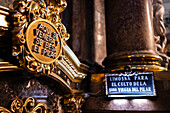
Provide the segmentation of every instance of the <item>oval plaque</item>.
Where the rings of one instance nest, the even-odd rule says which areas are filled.
[[[38,19],[40,20],[36,20],[30,24],[26,32],[26,42],[29,50],[32,56],[38,61],[45,64],[50,64],[54,62],[59,56],[61,52],[62,45],[61,44],[61,38],[59,32],[55,26],[51,22],[44,19]]]

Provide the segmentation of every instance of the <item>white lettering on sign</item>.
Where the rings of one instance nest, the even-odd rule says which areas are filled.
[[[121,92],[131,92],[131,88],[118,88],[118,91]]]
[[[110,77],[110,81],[131,81],[130,77],[129,76],[125,77],[127,76],[124,76],[120,77]]]
[[[134,80],[148,80],[148,77],[146,76],[134,76]]]
[[[133,97],[133,95],[136,96],[154,96],[156,95],[154,89],[153,72],[146,72],[138,73],[134,72],[133,74],[109,74],[105,75],[106,80],[106,84],[107,92],[108,97],[123,97],[123,95]]]
[[[145,81],[139,81],[135,82],[111,82],[111,85],[112,87],[117,86],[147,86],[147,85]]]

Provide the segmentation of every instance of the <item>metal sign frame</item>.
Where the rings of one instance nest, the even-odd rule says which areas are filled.
[[[123,98],[121,97],[148,97],[152,96],[150,97],[156,96],[156,91],[155,87],[154,80],[153,72],[141,72],[139,73],[131,73],[125,74],[127,73],[123,74],[105,74],[105,92],[107,97],[115,97],[115,98],[119,97]],[[112,82],[115,82],[115,84],[112,84],[115,86],[111,87],[107,85],[109,84],[108,82],[112,83],[111,82],[109,79],[108,81],[108,77],[128,77],[130,80],[130,78],[134,77],[138,77],[140,75],[151,76],[148,80],[149,83],[152,83],[148,85],[145,87],[149,86],[151,87],[151,91],[149,92],[150,91],[146,92],[147,93],[141,91],[140,93],[140,91],[138,92],[134,92],[132,91],[132,87],[133,88],[137,88],[138,89],[136,90],[140,90],[138,88],[142,88],[140,87],[142,86],[133,86],[134,84],[132,83],[132,86],[117,86],[116,87],[116,82],[114,81]],[[114,91],[115,93],[112,92],[112,95],[109,91],[109,88],[116,88],[114,89],[123,88],[131,88],[131,89],[128,89],[130,90],[126,92],[128,93],[121,91],[123,92],[118,92],[121,90],[117,91]],[[135,81],[131,81],[129,80],[129,82],[134,82]],[[122,82],[121,80],[120,78],[120,82]]]

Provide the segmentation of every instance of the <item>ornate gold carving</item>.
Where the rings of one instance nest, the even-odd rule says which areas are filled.
[[[53,111],[52,110],[48,110],[47,105],[43,103],[40,103],[36,104],[35,99],[31,97],[27,97],[26,99],[26,97],[22,99],[14,99],[11,104],[10,110],[7,109],[3,107],[0,107],[0,112],[5,113],[53,113]],[[69,94],[64,96],[64,100],[65,112],[76,113],[80,113],[82,112],[81,109],[82,106],[85,101],[83,97],[83,95],[82,95]]]
[[[62,54],[61,58],[58,63],[58,68],[62,70],[68,77],[72,82],[80,82],[87,76],[86,74],[89,67],[86,65],[81,63],[69,47],[65,44],[63,46],[63,51],[64,49],[63,56]]]
[[[26,40],[28,48],[32,56],[37,60],[42,63],[46,64],[53,63],[58,57],[61,51],[61,40],[60,36],[55,36],[60,33],[58,31],[53,24],[50,24],[50,22],[43,19],[38,19],[30,24],[26,33]],[[50,51],[52,52],[49,52]]]
[[[13,45],[13,56],[16,56],[20,63],[20,66],[22,66],[28,69],[28,70],[36,73],[47,74],[49,75],[54,68],[55,68],[58,63],[58,58],[61,54],[62,48],[62,44],[66,42],[63,42],[68,39],[69,35],[66,30],[64,25],[61,22],[61,20],[59,14],[60,13],[66,8],[67,4],[65,0],[46,0],[42,2],[44,0],[37,0],[37,2],[32,1],[28,0],[23,0],[25,1],[18,1],[14,2],[14,7],[15,11],[13,15],[14,24],[13,35],[14,33],[13,40],[14,44]]]
[[[7,109],[3,107],[0,107],[0,112],[5,113],[24,113],[22,112],[31,113],[38,113],[36,112],[41,113],[47,113],[47,108],[46,104],[42,103],[39,103],[36,105],[34,98],[30,97],[26,98],[21,99],[23,100],[19,99],[12,100],[14,101],[12,102],[10,110]]]
[[[0,7],[0,21],[1,19],[0,24],[0,36],[2,36],[6,33],[4,32],[7,31],[9,26],[9,24],[6,20],[7,16],[9,16],[10,10],[8,8],[1,6]]]
[[[87,70],[88,66],[82,65],[78,59],[72,51],[67,45],[65,41],[69,39],[70,35],[68,34],[64,25],[62,24],[59,13],[60,13],[66,8],[67,4],[65,0],[45,0],[42,2],[43,0],[37,0],[37,2],[25,0],[23,1],[14,2],[14,7],[15,11],[13,15],[14,24],[13,35],[14,33],[13,40],[13,56],[16,56],[20,63],[20,66],[27,68],[30,71],[38,74],[38,73],[47,75],[51,75],[50,74],[54,68],[58,68],[62,70],[69,78],[73,82],[81,82],[81,80],[85,78],[86,75],[84,70]],[[54,38],[53,33],[57,33],[56,34]],[[57,59],[60,57],[60,60]],[[46,51],[43,50],[46,49]],[[49,31],[50,33],[47,32]]]
[[[0,61],[0,72],[3,71],[11,71],[20,69],[16,66],[13,66],[15,65],[8,63],[10,62]]]
[[[82,112],[81,109],[82,106],[85,101],[83,97],[83,95],[78,95],[80,96],[69,94],[64,96],[64,100],[65,112],[74,113],[81,113]]]

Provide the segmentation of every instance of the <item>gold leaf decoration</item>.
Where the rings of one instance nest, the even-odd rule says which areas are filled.
[[[26,39],[26,34],[30,25],[34,22],[34,21],[43,19],[48,21],[52,23],[56,28],[58,32],[59,37],[61,41],[61,48],[57,58],[61,55],[62,51],[62,44],[65,44],[65,41],[69,39],[70,35],[68,34],[64,25],[62,24],[61,19],[59,14],[66,8],[67,4],[65,0],[37,0],[36,1],[24,0],[22,1],[15,1],[14,4],[14,9],[12,19],[13,17],[13,25],[14,29],[12,30],[13,36],[12,41],[13,39],[13,48],[12,52],[13,56],[17,56],[15,57],[19,60],[20,66],[21,66],[27,69],[32,72],[36,73],[37,74],[42,74],[49,75],[56,66],[58,60],[55,61],[50,63],[43,63],[37,60],[31,53],[28,47]]]
[[[47,105],[43,103],[39,103],[36,105],[34,98],[30,97],[26,98],[25,98],[21,100],[22,99],[14,99],[11,105],[11,110],[9,110],[3,107],[0,107],[0,112],[5,113],[25,113],[23,112],[30,113],[47,113],[48,109],[47,111]]]
[[[75,95],[69,94],[64,96],[64,100],[65,112],[72,113],[81,113],[82,112],[81,108],[84,102],[85,102],[85,98],[84,100],[83,95]]]

